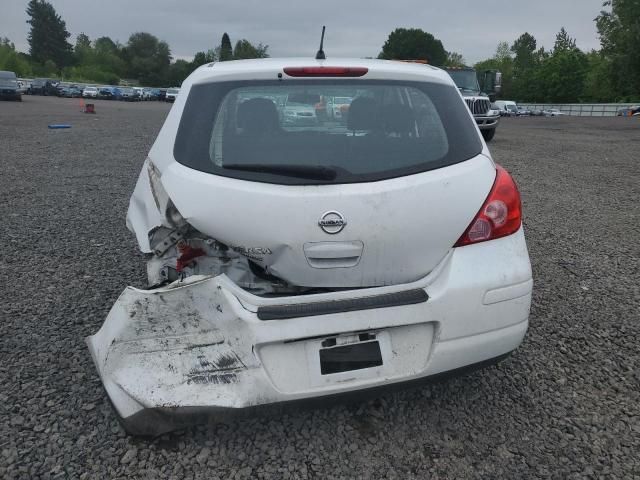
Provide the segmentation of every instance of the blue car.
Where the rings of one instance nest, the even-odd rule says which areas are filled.
[[[159,100],[160,96],[160,89],[156,88],[145,88],[143,92],[142,99],[145,100]]]
[[[61,90],[60,95],[60,96],[68,98],[79,98],[82,96],[82,92],[79,88],[75,87],[66,87]]]
[[[122,92],[120,88],[111,86],[107,86],[103,87],[99,87],[98,98],[108,100],[120,100],[122,97]]]

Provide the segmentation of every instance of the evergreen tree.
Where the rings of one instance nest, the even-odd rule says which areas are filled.
[[[219,57],[219,61],[227,61],[233,59],[233,52],[231,42],[229,35],[225,32],[222,37],[220,48]]]
[[[91,61],[90,57],[92,54],[91,42],[89,37],[85,33],[80,33],[76,39],[76,43],[74,49],[75,63],[80,64],[87,63]]]
[[[574,50],[577,48],[575,39],[571,38],[563,26],[560,31],[556,36],[554,48],[554,52],[557,51],[565,51]]]
[[[511,50],[514,54],[513,65],[513,70],[512,95],[519,100],[529,101],[534,99],[535,95],[535,86],[532,85],[532,80],[534,76],[536,69],[539,65],[539,59],[536,53],[537,43],[536,39],[526,31],[511,45]]]
[[[56,12],[52,5],[48,2],[44,0],[30,0],[27,7],[26,13],[30,17],[27,21],[31,26],[30,32],[28,36],[31,57],[37,62],[44,63],[48,61],[52,62],[59,68],[70,65],[72,58],[72,45],[66,40],[70,37],[70,33],[66,29],[66,24]]]
[[[91,48],[91,42],[89,37],[83,32],[77,36],[76,41],[75,50],[82,49],[87,49]]]
[[[537,46],[536,38],[527,32],[525,32],[512,44],[511,51],[515,54],[514,65],[515,70],[525,71],[535,66],[535,60],[536,58],[535,53]]]

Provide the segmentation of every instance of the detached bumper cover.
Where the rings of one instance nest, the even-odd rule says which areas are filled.
[[[530,265],[523,234],[521,230],[510,237],[453,250],[429,276],[410,284],[306,296],[279,298],[257,297],[239,288],[224,275],[213,277],[190,277],[186,281],[155,290],[140,290],[128,286],[116,302],[101,329],[86,340],[110,400],[124,421],[136,422],[135,432],[155,434],[172,429],[157,418],[192,412],[237,409],[348,392],[424,378],[498,357],[515,349],[521,342],[527,330],[532,285]],[[422,288],[429,301],[363,310],[330,313],[314,316],[262,321],[258,316],[260,308],[285,304],[294,305],[345,300],[412,291]],[[329,345],[343,346],[363,341],[378,341],[383,361],[382,366],[321,375],[319,351]],[[149,413],[150,424],[140,429],[140,417],[145,412]]]

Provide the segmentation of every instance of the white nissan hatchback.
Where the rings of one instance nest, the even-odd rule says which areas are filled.
[[[147,158],[130,201],[127,223],[147,257],[149,288],[125,288],[99,331],[86,340],[111,402],[129,433],[158,434],[205,414],[368,389],[450,373],[496,361],[518,347],[527,331],[532,287],[532,274],[521,221],[521,203],[517,188],[507,171],[495,164],[462,97],[447,72],[425,65],[373,60],[264,59],[202,65],[185,82]],[[352,98],[340,120],[326,113],[335,98]]]

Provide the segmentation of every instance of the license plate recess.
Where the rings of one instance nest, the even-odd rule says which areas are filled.
[[[319,351],[320,357],[320,364],[321,374],[325,375],[369,368],[381,366],[383,364],[379,341],[370,341],[324,348]]]

